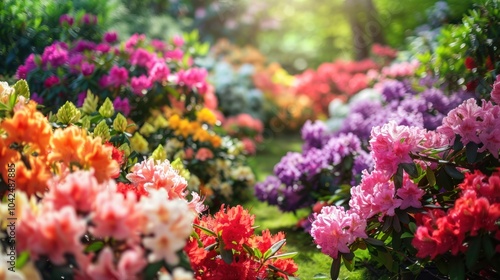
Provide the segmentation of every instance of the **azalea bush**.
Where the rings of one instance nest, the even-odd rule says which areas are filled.
[[[272,279],[290,279],[295,276],[298,268],[291,258],[297,253],[282,251],[286,241],[283,231],[273,235],[267,230],[263,230],[261,235],[257,235],[253,226],[255,217],[240,206],[227,209],[223,207],[213,216],[203,216],[194,223],[195,230],[186,247],[185,251],[190,258],[193,269],[197,274],[197,279]]]
[[[315,212],[320,211],[322,206],[334,204],[348,206],[351,187],[359,184],[364,169],[371,171],[374,165],[369,144],[372,128],[393,121],[400,125],[405,125],[434,130],[440,125],[444,116],[472,94],[460,91],[449,94],[439,88],[432,78],[420,79],[411,77],[416,68],[414,63],[403,62],[390,65],[381,69],[373,78],[376,83],[373,88],[365,89],[350,98],[346,104],[337,99],[329,105],[332,116],[328,121],[307,121],[301,129],[303,144],[301,152],[288,152],[274,168],[274,175],[269,177],[263,182],[256,184],[255,189],[256,197],[285,211],[295,211],[301,208],[309,208]],[[301,225],[309,231],[310,221],[306,220]]]
[[[437,39],[437,43],[435,48],[418,56],[423,63],[421,73],[431,73],[439,77],[446,82],[449,89],[465,88],[476,93],[477,98],[486,98],[489,94],[491,85],[494,81],[499,71],[499,66],[500,54],[498,48],[500,38],[497,32],[499,27],[500,9],[499,2],[494,0],[474,4],[476,5],[464,16],[461,23],[448,25],[443,27]]]
[[[110,98],[114,104],[119,106],[124,114],[140,124],[148,117],[151,109],[159,108],[164,105],[170,105],[174,100],[183,102],[187,110],[191,109],[193,105],[206,103],[213,108],[213,94],[206,80],[207,73],[205,69],[193,66],[191,54],[186,52],[183,48],[189,48],[181,36],[174,37],[168,44],[158,40],[147,41],[145,36],[136,34],[120,45],[115,32],[108,32],[102,37],[100,42],[96,43],[83,39],[67,42],[57,42],[47,47],[41,55],[30,55],[24,64],[18,68],[17,78],[26,78],[33,94],[33,98],[53,110],[68,100],[80,106],[89,89],[100,97],[102,101],[106,98]]]
[[[0,75],[10,76],[14,74],[18,66],[32,53],[42,53],[45,47],[51,44],[56,40],[61,40],[78,37],[90,40],[95,40],[103,34],[108,22],[111,9],[111,4],[107,2],[95,1],[71,1],[67,0],[56,2],[36,0],[30,1],[13,1],[9,0],[0,2],[0,35],[2,42],[0,49]]]
[[[290,74],[277,63],[271,63],[265,68],[257,72],[253,76],[253,81],[256,87],[264,93],[266,100],[266,110],[268,119],[267,124],[271,131],[277,133],[294,131],[298,131],[307,120],[315,118],[315,113],[312,108],[313,104],[312,100],[306,95],[296,91],[294,87],[297,81],[295,77]]]
[[[192,176],[188,178],[190,189],[201,191],[207,198],[207,203],[215,207],[223,203],[233,204],[248,199],[247,191],[254,181],[254,175],[251,169],[247,166],[245,144],[226,135],[220,125],[221,114],[217,110],[217,101],[212,87],[207,80],[207,71],[193,64],[194,58],[202,53],[205,45],[196,42],[196,33],[189,34],[184,37],[174,36],[168,43],[157,40],[148,41],[144,35],[136,34],[120,45],[116,32],[107,32],[99,43],[83,40],[72,41],[68,43],[58,42],[46,48],[41,55],[31,55],[18,70],[17,77],[26,77],[32,93],[32,98],[45,106],[43,110],[54,112],[68,100],[77,107],[96,107],[104,102],[113,115],[120,114],[137,125],[129,129],[131,136],[130,141],[137,153],[145,155],[157,150],[160,158],[172,161],[179,158]],[[88,96],[88,91],[92,91],[92,96]]]
[[[5,82],[0,83],[1,135],[0,139],[1,169],[1,199],[0,214],[3,221],[15,217],[16,239],[2,238],[2,260],[8,255],[4,248],[11,248],[15,241],[14,252],[18,258],[15,271],[8,270],[2,264],[2,271],[8,278],[27,279],[79,278],[86,279],[147,279],[170,277],[188,279],[212,279],[195,266],[199,257],[185,253],[194,250],[193,237],[202,235],[193,232],[193,223],[212,218],[199,215],[207,208],[198,194],[187,190],[186,170],[179,163],[161,159],[161,149],[155,150],[150,157],[139,163],[127,122],[122,113],[115,114],[109,98],[98,109],[94,107],[96,97],[89,93],[80,111],[69,101],[48,119],[37,108],[36,102],[29,100],[30,96],[26,81],[21,80],[12,87]],[[239,217],[228,215],[233,209],[221,210],[216,216],[226,216],[210,223],[210,227],[218,227],[217,232],[223,241],[215,248],[241,242],[249,252],[263,251],[260,257],[248,258],[258,265],[247,266],[248,270],[235,270],[232,275],[237,279],[249,279],[248,274],[278,279],[294,274],[297,269],[292,260],[280,260],[295,255],[280,252],[285,242],[283,233],[274,237],[269,234],[249,239],[252,234],[245,230],[244,241],[231,233],[232,224],[228,225],[227,220],[240,224],[254,218],[239,206],[234,211],[245,214]],[[237,248],[226,246],[223,252],[236,256],[240,253]],[[8,236],[8,223],[2,222],[0,228],[2,236]],[[218,275],[225,272],[216,267],[210,271]]]
[[[322,252],[334,258],[332,278],[337,278],[341,260],[349,269],[353,269],[355,250],[368,250],[372,260],[376,261],[392,274],[399,274],[439,273],[457,279],[468,277],[498,277],[498,257],[500,206],[496,193],[499,167],[498,124],[497,118],[500,108],[497,104],[484,100],[478,103],[473,99],[468,99],[448,113],[436,130],[428,130],[413,126],[399,125],[394,121],[372,128],[370,139],[371,155],[375,163],[373,171],[364,170],[361,182],[350,190],[349,210],[339,206],[329,206],[322,209],[312,223],[311,233]],[[493,102],[499,102],[496,82],[491,98]]]

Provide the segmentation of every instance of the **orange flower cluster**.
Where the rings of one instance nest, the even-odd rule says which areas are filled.
[[[212,146],[216,148],[220,147],[222,143],[222,139],[218,135],[211,131],[207,130],[207,126],[203,124],[206,124],[215,123],[212,119],[207,116],[208,112],[203,112],[202,115],[198,114],[198,119],[194,121],[182,118],[178,115],[172,115],[168,120],[169,127],[174,130],[175,135],[184,137],[185,138],[192,137],[193,141],[204,142],[210,142]],[[207,120],[210,122],[208,123]]]
[[[4,119],[0,124],[0,174],[5,179],[9,178],[8,164],[15,164],[15,180],[17,189],[31,195],[46,192],[47,182],[53,175],[69,168],[69,172],[80,169],[87,170],[93,168],[97,179],[100,183],[119,174],[119,164],[112,157],[112,147],[107,147],[102,144],[100,138],[90,138],[84,129],[74,126],[63,129],[59,128],[54,133],[50,124],[43,114],[37,111],[35,102],[31,101],[26,105],[22,106],[14,112],[13,118]]]

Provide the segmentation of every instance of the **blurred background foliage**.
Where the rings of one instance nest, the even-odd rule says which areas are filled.
[[[323,62],[332,61],[338,58],[361,58],[355,45],[353,38],[362,38],[368,50],[374,39],[381,41],[395,48],[402,48],[408,43],[405,38],[414,34],[414,30],[425,23],[428,17],[428,10],[439,1],[433,0],[407,0],[403,2],[386,0],[276,0],[271,2],[262,0],[115,0],[108,1],[91,0],[5,0],[0,2],[0,73],[10,76],[30,52],[40,53],[44,47],[59,39],[60,31],[59,19],[62,14],[72,14],[77,19],[82,16],[82,12],[98,15],[98,32],[109,29],[117,31],[121,38],[126,38],[135,33],[144,33],[150,38],[167,39],[173,34],[197,29],[203,41],[213,44],[220,38],[227,38],[232,42],[240,46],[253,45],[271,60],[278,62],[292,74],[301,72],[307,68],[315,68]],[[474,0],[445,0],[450,8],[445,23],[460,22],[462,14],[473,6]],[[359,26],[353,35],[352,19],[358,21]],[[88,34],[88,39],[92,40],[92,35]]]

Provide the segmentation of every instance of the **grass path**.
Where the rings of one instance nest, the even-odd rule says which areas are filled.
[[[268,228],[273,233],[284,231],[286,235],[287,241],[286,247],[287,251],[300,253],[294,259],[298,265],[299,269],[298,273],[301,280],[316,279],[330,279],[329,274],[331,262],[331,258],[321,253],[313,243],[311,236],[306,233],[301,229],[297,229],[295,226],[300,218],[307,216],[308,212],[305,210],[299,210],[295,216],[293,213],[284,213],[274,206],[270,206],[266,203],[260,202],[255,199],[245,204],[245,205],[256,217],[255,225],[263,229]],[[251,164],[256,172],[258,181],[264,180],[266,176],[272,174],[273,166],[289,151],[301,151],[302,141],[298,135],[288,135],[272,139],[268,139],[262,144],[262,148],[258,153],[256,157],[251,160]],[[339,279],[364,279],[362,271],[349,272],[343,267]]]

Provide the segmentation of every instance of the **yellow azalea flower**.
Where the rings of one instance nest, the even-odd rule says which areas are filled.
[[[212,126],[216,124],[217,119],[213,112],[207,108],[204,108],[197,112],[197,120],[202,123],[207,123],[207,124]]]
[[[179,115],[172,115],[168,120],[169,127],[174,130],[178,129],[180,125],[181,119]]]
[[[179,124],[175,132],[176,135],[179,135],[185,137],[183,138],[187,138],[191,133],[191,128],[189,120],[183,119],[181,120],[180,120]]]
[[[211,140],[211,136],[208,131],[207,131],[203,129],[199,129],[194,133],[193,138],[193,140],[201,142],[207,142]]]

